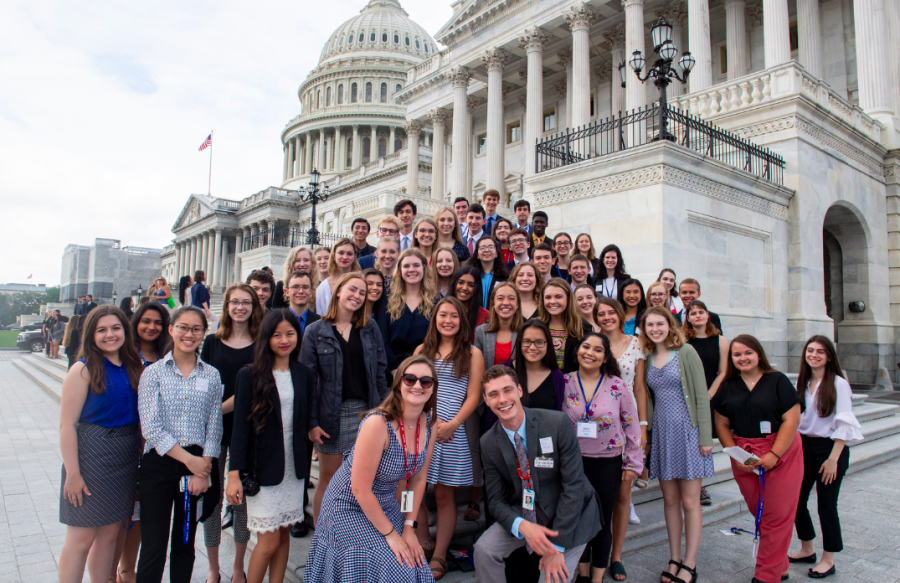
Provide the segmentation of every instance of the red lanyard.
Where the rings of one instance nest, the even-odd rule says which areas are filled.
[[[526,486],[530,489],[531,488],[530,471],[530,465],[525,469],[527,470],[526,475],[522,474],[517,455],[517,472],[520,479],[527,482]]]
[[[402,445],[404,453],[404,459],[406,470],[406,489],[409,490],[409,481],[412,475],[416,474],[416,467],[418,455],[421,415],[417,421],[415,445],[415,456],[412,474],[410,473],[408,463],[408,454],[406,450],[406,441],[404,425],[402,419],[398,417],[398,424],[400,432]]]

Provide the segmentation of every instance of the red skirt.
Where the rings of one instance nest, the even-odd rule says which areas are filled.
[[[788,570],[790,564],[787,556],[791,540],[804,469],[801,441],[798,433],[787,450],[773,468],[765,473],[764,507],[760,525],[760,538],[754,577],[765,583],[779,583],[782,574]],[[746,502],[748,509],[755,519],[758,505],[759,478],[757,474],[740,470],[732,459],[734,477]],[[773,434],[765,438],[748,439],[735,436],[736,445],[760,458],[771,450],[777,435]]]

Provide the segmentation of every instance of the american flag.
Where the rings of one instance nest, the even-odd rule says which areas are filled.
[[[28,279],[30,279],[28,280],[32,279],[33,274],[31,275],[30,275],[26,278]]]
[[[198,151],[202,151],[208,147],[211,147],[212,143],[212,140],[211,133],[204,141],[200,146]]]

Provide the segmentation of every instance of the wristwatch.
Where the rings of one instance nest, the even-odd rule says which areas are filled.
[[[413,520],[406,520],[404,525],[410,526],[414,529],[417,529],[418,525],[418,522]]]

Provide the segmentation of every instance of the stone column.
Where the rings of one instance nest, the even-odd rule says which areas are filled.
[[[242,280],[241,273],[241,261],[240,254],[243,248],[243,228],[239,228],[236,233],[235,240],[234,272],[233,279],[236,282]]]
[[[673,27],[672,34],[672,38],[679,52],[676,61],[680,58],[680,54],[687,50],[687,44],[684,33],[684,29],[688,19],[688,13],[687,8],[684,2],[675,2],[667,18]],[[668,86],[668,96],[673,97],[683,95],[685,91],[684,84],[676,80]]]
[[[192,270],[191,276],[193,277],[194,272],[201,269],[200,263],[200,259],[202,248],[202,238],[198,235],[193,237],[192,244]]]
[[[571,127],[572,111],[572,93],[571,89],[572,85],[572,54],[571,49],[565,48],[557,54],[560,63],[563,67],[566,73],[565,86],[565,94],[559,97],[565,97],[565,117],[562,117],[557,111],[557,118],[561,126],[568,128]]]
[[[643,108],[646,104],[646,89],[643,84],[638,81],[633,71],[628,64],[634,51],[642,51],[649,64],[651,60],[644,49],[644,0],[622,0],[625,11],[625,56],[627,69],[626,74],[626,95],[625,106],[627,111]]]
[[[732,80],[748,74],[749,46],[748,37],[746,29],[746,11],[745,0],[725,0],[726,24],[727,79]],[[797,0],[802,3],[805,0]],[[813,0],[816,4],[819,0]]]
[[[394,143],[396,139],[396,127],[392,125],[389,130],[389,140],[386,149],[386,154],[389,155],[395,153]]]
[[[223,238],[222,240],[223,233],[221,228],[216,228],[214,238],[215,236],[215,245],[213,269],[214,273],[213,280],[215,284],[222,285],[224,280],[224,271]]]
[[[292,177],[292,173],[291,171],[293,166],[294,150],[294,143],[291,139],[285,146],[284,155],[285,153],[283,176],[283,181],[287,181],[288,178]]]
[[[488,75],[487,135],[487,166],[486,185],[488,189],[496,189],[500,194],[500,200],[504,200],[505,140],[503,93],[502,79],[503,75],[503,70],[509,59],[509,54],[501,48],[495,47],[486,52],[482,57],[487,69]]]
[[[304,170],[300,175],[310,175],[312,168],[312,160],[313,146],[312,131],[308,131],[306,134],[305,159],[305,166]]]
[[[449,113],[446,109],[437,108],[429,112],[429,117],[432,123],[434,130],[434,135],[432,161],[432,173],[431,198],[437,200],[443,200],[445,189],[444,173],[445,165],[445,125],[449,117]]]
[[[294,157],[291,163],[291,173],[294,177],[303,175],[302,167],[301,152],[301,138],[299,135],[294,138]]]
[[[206,271],[207,279],[207,285],[211,286],[215,283],[214,274],[216,265],[215,254],[215,239],[214,232],[211,231],[206,234],[208,248],[206,256],[207,262],[207,267]]]
[[[482,104],[481,99],[473,95],[466,98],[466,113],[467,117],[466,122],[468,130],[466,157],[467,162],[465,187],[467,191],[467,196],[471,196],[473,192],[474,178],[473,180],[474,166],[474,150],[475,146],[473,138],[474,134],[474,111],[478,106]]]
[[[689,77],[690,92],[701,91],[712,85],[712,70],[708,0],[688,0],[688,16],[689,50],[697,61]],[[644,55],[648,58],[647,67],[651,66],[649,55]]]
[[[856,41],[856,56],[860,107],[867,113],[874,116],[891,115],[890,74],[887,68],[887,50],[899,50],[896,46],[886,49],[884,0],[853,0]]]
[[[187,251],[186,261],[186,267],[187,275],[190,275],[193,279],[193,272],[195,271],[194,262],[195,255],[194,250],[194,242],[192,237],[187,238],[185,243]]]
[[[352,125],[352,142],[351,147],[352,151],[351,156],[351,169],[359,167],[360,163],[360,155],[361,149],[359,136],[358,125]]]
[[[317,166],[321,174],[328,170],[325,166],[326,161],[325,130],[320,128],[319,133],[318,149],[318,153]]]
[[[810,74],[817,78],[821,78],[822,74],[821,61],[821,29],[819,13],[819,0],[797,0],[798,39],[799,43],[799,56],[800,62]]]
[[[887,55],[888,61],[888,71],[890,71],[890,90],[892,107],[894,116],[900,117],[900,51],[896,50],[889,50]],[[888,37],[886,46],[891,47],[896,47],[900,46],[900,3],[896,2],[887,2],[885,5],[885,29]]]
[[[339,145],[341,140],[341,133],[340,126],[335,126],[334,131],[333,146],[331,149],[333,153],[330,166],[332,171],[336,172],[340,171],[340,166],[338,160],[340,153],[340,149]]]
[[[524,127],[525,161],[525,175],[530,176],[536,174],[536,142],[543,132],[543,49],[550,37],[543,28],[535,27],[525,31],[524,35],[520,37],[520,44],[525,49],[527,62],[525,121]]]
[[[376,125],[371,125],[370,150],[370,157],[369,161],[370,163],[378,159],[377,129]]]
[[[572,33],[572,83],[570,87],[572,114],[570,118],[572,127],[585,127],[590,121],[590,45],[589,32],[591,24],[595,18],[590,5],[582,3],[571,10],[564,15]]]
[[[175,245],[175,277],[180,279],[181,273],[181,263],[182,259],[181,254],[181,244],[176,241],[174,247]]]
[[[607,31],[604,36],[610,45],[611,67],[610,73],[611,77],[610,111],[612,116],[618,116],[620,112],[624,111],[626,106],[626,98],[625,89],[622,85],[619,69],[620,64],[625,63],[626,71],[626,85],[630,79],[628,75],[634,75],[627,63],[627,59],[625,53],[625,30],[624,26],[616,26]]]
[[[471,75],[468,68],[459,66],[451,70],[451,79],[453,86],[453,112],[452,153],[453,157],[452,164],[453,177],[451,183],[452,199],[461,196],[470,197],[470,189],[466,184],[470,160],[468,156],[468,142],[471,141],[470,127],[467,114],[467,89]]]
[[[208,275],[207,265],[206,261],[208,253],[208,239],[206,233],[201,233],[198,237],[198,243],[197,270],[202,270]]]
[[[765,68],[771,68],[790,61],[791,57],[789,30],[789,16],[787,0],[763,0],[764,51],[765,59]],[[859,30],[857,22],[857,35]],[[859,2],[854,3],[857,7]]]
[[[419,136],[423,126],[422,122],[415,120],[407,120],[403,127],[407,135],[408,144],[407,177],[407,196],[412,197],[419,195]]]

